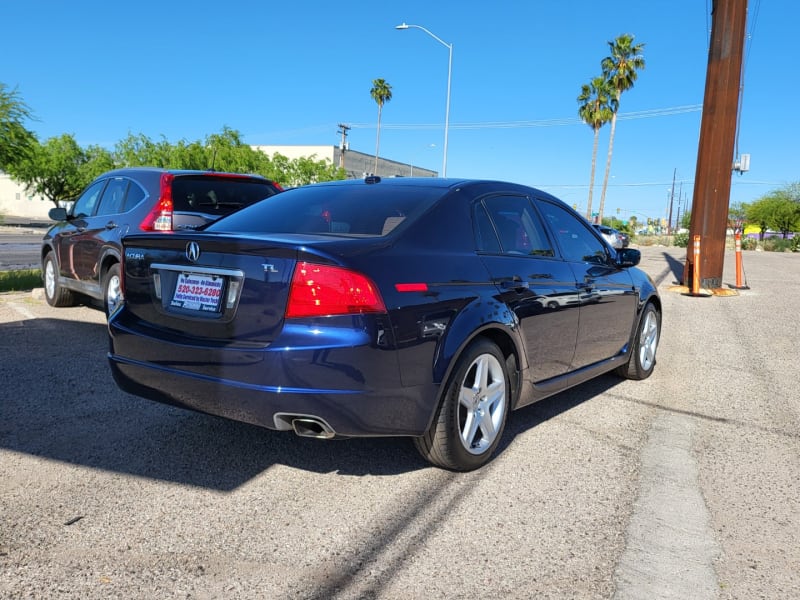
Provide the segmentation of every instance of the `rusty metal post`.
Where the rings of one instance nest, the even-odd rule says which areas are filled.
[[[699,234],[703,240],[702,262],[696,266],[703,275],[701,287],[710,289],[721,288],[729,204],[745,31],[747,0],[713,0],[712,28],[694,188],[690,227],[690,239]],[[684,286],[692,282],[695,266],[688,252],[684,273]]]

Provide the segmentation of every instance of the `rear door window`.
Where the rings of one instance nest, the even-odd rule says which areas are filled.
[[[542,222],[534,210],[529,198],[525,196],[507,195],[499,195],[486,198],[482,201],[491,220],[503,254],[554,257],[555,253]],[[485,232],[481,232],[481,238],[491,237]],[[485,246],[486,250],[490,251],[490,246]],[[486,227],[478,222],[479,227]]]
[[[129,184],[129,180],[124,178],[112,178],[109,182],[102,196],[98,210],[96,215],[110,215],[122,213]]]

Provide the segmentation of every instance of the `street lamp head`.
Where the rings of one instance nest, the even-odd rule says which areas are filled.
[[[402,24],[395,26],[395,29],[402,30],[407,29],[410,27],[404,21]]]

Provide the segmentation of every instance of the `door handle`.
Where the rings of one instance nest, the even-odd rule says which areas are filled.
[[[116,223],[113,220],[106,223],[105,228],[109,230],[117,227]]]
[[[511,279],[505,279],[501,281],[501,287],[505,289],[515,289],[520,290],[529,289],[530,285],[528,281],[523,281],[519,276],[515,276]]]

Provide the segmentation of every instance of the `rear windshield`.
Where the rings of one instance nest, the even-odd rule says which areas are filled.
[[[275,233],[307,233],[352,236],[385,236],[397,227],[409,222],[424,212],[439,198],[448,191],[443,188],[436,188],[405,186],[355,185],[323,185],[302,187],[286,191],[267,201],[250,207],[214,223],[206,230],[222,232]]]
[[[218,218],[250,205],[258,201],[276,194],[278,191],[270,182],[251,178],[220,176],[199,175],[197,176],[177,176],[173,181],[172,187],[173,203],[175,212],[190,212],[201,213],[214,216]]]

